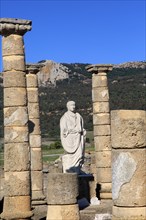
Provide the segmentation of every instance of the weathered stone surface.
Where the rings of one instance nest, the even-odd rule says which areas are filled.
[[[113,189],[112,191],[114,204],[118,206],[131,206],[129,207],[136,206],[146,206],[146,193],[145,189],[146,183],[146,149],[122,150],[124,149],[120,150],[113,150],[112,153],[112,185]]]
[[[24,88],[5,88],[4,93],[4,105],[5,107],[14,106],[12,107],[17,106],[26,106],[26,101],[27,103],[26,96],[26,89]]]
[[[74,204],[77,202],[78,190],[78,182],[77,173],[49,173],[48,176],[48,182],[47,199],[47,203],[51,205],[58,205],[63,204],[61,205],[70,204]]]
[[[24,172],[20,171],[22,172],[5,172],[4,177],[5,175],[5,189],[4,187],[5,195],[8,196],[29,196],[30,192],[29,175],[29,171],[22,171]]]
[[[30,196],[14,196],[12,197],[5,197],[4,202],[4,211],[1,215],[1,218],[4,219],[10,220],[11,219],[26,219],[32,216],[33,214],[31,210],[30,201]]]
[[[4,36],[6,36],[10,34],[15,34],[15,33],[17,34],[24,35],[26,32],[31,30],[31,26],[32,22],[29,20],[20,19],[12,18],[1,18],[0,21],[0,34]]]
[[[30,164],[28,154],[29,156],[29,147],[27,143],[8,143],[10,144],[5,144],[4,149],[4,157],[5,165],[4,170],[7,171],[25,171],[29,170]]]
[[[38,78],[36,74],[27,74],[26,76],[27,88],[37,88],[38,86]]]
[[[32,103],[36,103],[37,102],[38,103],[39,102],[38,95],[38,88],[27,88],[27,90],[28,102]]]
[[[36,135],[30,134],[29,137],[29,141],[30,147],[34,147],[34,148],[38,147],[39,149],[41,146],[41,135]]]
[[[111,168],[97,168],[97,182],[100,183],[111,183],[112,181],[112,172]]]
[[[42,157],[41,148],[31,148],[31,170],[37,171],[42,170]]]
[[[26,126],[21,127],[17,126],[18,127],[4,127],[5,139],[5,143],[16,143],[21,142],[19,143],[28,142],[28,127]]]
[[[106,87],[95,87],[97,88],[93,88],[92,91],[92,101],[95,102],[108,102],[109,101],[109,97],[108,88]]]
[[[28,113],[30,121],[31,119],[40,118],[39,105],[39,103],[28,103]]]
[[[32,199],[31,197],[32,201],[37,200],[44,200],[45,198],[45,197],[42,192],[42,190],[37,190],[39,191],[32,191]]]
[[[20,87],[26,87],[25,74],[25,72],[19,71],[7,71],[9,72],[4,72],[3,75],[3,84],[4,88]]]
[[[140,110],[116,110],[111,112],[111,132],[112,136],[111,137],[112,143],[112,147],[115,148],[136,148],[145,147],[146,145],[146,136],[145,138],[146,130],[146,111]]]
[[[25,60],[24,56],[20,55],[14,55],[10,56],[7,56],[3,57],[3,67],[4,71],[15,71],[13,70],[21,71],[25,71]]]
[[[96,158],[96,167],[111,167],[111,150],[107,150],[109,151],[101,151],[95,152]]]
[[[27,124],[28,120],[28,118],[27,107],[6,107],[8,108],[4,108],[4,126],[25,126]]]
[[[146,207],[119,207],[113,206],[112,211],[112,215],[113,213],[112,218],[114,220],[145,220],[146,218]]]
[[[106,75],[102,76],[102,75],[93,74],[92,77],[92,88],[97,87],[107,87],[108,86],[107,83],[107,76]]]
[[[43,177],[42,171],[31,171],[31,180],[32,186],[31,184],[32,190],[33,191],[40,191],[41,190],[42,192],[43,188],[43,181],[42,177]]]
[[[96,125],[109,125],[110,123],[110,114],[108,113],[100,113],[96,114],[93,114],[93,124]]]
[[[101,188],[100,192],[103,193],[111,193],[112,191],[112,183],[103,183],[101,184]]]
[[[108,137],[111,133],[110,132],[110,125],[96,125],[98,126],[94,126],[94,136],[107,136],[108,134]]]
[[[109,113],[109,109],[110,111],[109,106],[109,102],[97,102],[93,103],[93,113]]]
[[[23,55],[24,53],[24,48],[23,43],[24,45],[23,38],[23,37],[19,35],[13,34],[10,35],[2,38],[3,43],[2,41],[2,50],[3,56],[12,55]]]
[[[50,220],[78,220],[80,219],[79,212],[79,208],[77,204],[72,204],[74,205],[48,205],[47,212],[47,218],[45,219]]]
[[[95,152],[96,151],[112,150],[111,149],[111,137],[109,136],[98,136],[94,137]]]

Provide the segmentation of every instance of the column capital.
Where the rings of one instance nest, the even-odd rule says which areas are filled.
[[[113,65],[111,64],[93,64],[95,65],[90,65],[86,66],[86,70],[89,72],[96,74],[103,72],[106,73],[110,71],[112,71],[113,67]]]
[[[40,70],[40,69],[46,65],[43,64],[39,64],[41,63],[36,64],[32,64],[30,63],[31,64],[26,64],[26,73],[29,74],[37,74]]]
[[[30,31],[32,27],[31,24],[32,26],[32,21],[28,20],[19,19],[15,18],[0,18],[0,35],[5,36],[13,34],[23,35],[28,31]]]

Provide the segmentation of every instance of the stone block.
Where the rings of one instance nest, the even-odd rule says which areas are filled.
[[[108,183],[112,182],[112,172],[111,168],[106,168],[108,167],[104,168],[97,168],[97,182],[100,183]]]
[[[24,88],[26,87],[25,72],[19,71],[10,71],[6,72],[3,72],[3,84],[4,88],[19,87],[24,87]]]
[[[110,125],[97,125],[95,126],[94,127],[94,136],[108,136],[111,134],[110,130],[111,132]]]
[[[112,211],[112,220],[145,220],[146,218],[146,207],[121,207],[113,206]]]
[[[38,93],[38,88],[27,88],[27,94],[28,102],[33,103],[38,103],[39,102]]]
[[[101,193],[100,194],[100,198],[103,199],[112,199],[112,193],[108,192],[104,192],[106,193],[103,192]]]
[[[42,169],[42,155],[41,148],[31,148],[31,170],[41,171]]]
[[[28,125],[29,129],[29,133],[32,135],[40,135],[41,134],[40,125],[40,119],[35,119],[37,118],[33,119],[35,118],[31,118],[29,121]]]
[[[27,101],[26,98],[26,89],[24,88],[5,88],[4,91],[4,107],[17,106],[26,106]]]
[[[48,173],[48,177],[47,198],[47,203],[50,205],[58,205],[63,204],[61,205],[70,204],[74,204],[77,202],[78,190],[78,181],[77,174],[75,173]]]
[[[107,76],[105,75],[99,75],[95,74],[97,75],[93,74],[92,77],[92,85],[93,89],[95,87],[107,87]]]
[[[32,186],[31,184],[32,190],[33,191],[43,191],[43,176],[42,171],[31,171],[31,182]]]
[[[27,107],[6,107],[8,108],[4,108],[4,126],[25,126],[27,124],[28,120],[28,118]]]
[[[4,187],[5,195],[8,196],[29,196],[30,192],[30,182],[29,171],[22,171],[24,172],[20,171],[22,172],[5,172],[5,189]]]
[[[45,197],[42,190],[36,191],[33,190],[32,192],[32,196],[31,197],[32,201],[39,200],[44,200],[45,198]]]
[[[39,105],[39,103],[28,103],[28,109],[29,119],[33,119],[38,118],[36,119],[40,118]]]
[[[14,72],[14,70],[21,71],[25,71],[25,59],[23,55],[13,55],[11,56],[4,56],[3,59],[3,67],[4,71],[9,71],[13,70]]]
[[[30,165],[29,158],[29,148],[28,143],[9,143],[4,145],[4,159],[5,163],[4,170],[7,171],[25,171],[29,170]]]
[[[112,191],[112,183],[103,183],[101,184],[101,188],[100,192],[103,193],[110,193],[111,195]]]
[[[15,196],[13,197],[6,197],[4,198],[4,202],[3,213],[1,214],[1,218],[4,219],[29,219],[33,214],[31,210],[30,200],[30,196]]]
[[[146,184],[146,149],[139,149],[123,150],[118,149],[120,150],[112,150],[112,189],[113,199],[114,205],[119,206],[131,206],[129,207],[136,206],[146,206],[146,192],[145,188]]]
[[[99,151],[95,152],[96,160],[96,166],[97,168],[100,167],[98,168],[107,167],[111,167],[111,150],[107,150],[109,151]]]
[[[18,55],[23,55],[24,53],[24,46],[23,37],[20,35],[13,34],[9,35],[7,37],[3,37],[2,43],[3,42],[2,46],[2,50],[3,56]]]
[[[47,218],[45,219],[50,220],[80,220],[79,209],[78,205],[77,204],[74,204],[70,205],[48,205],[47,212]]]
[[[36,147],[40,148],[42,144],[41,139],[41,135],[37,135],[31,134],[29,136],[29,143],[31,148],[38,148]]]
[[[111,136],[95,136],[94,139],[95,151],[100,151],[111,150]]]
[[[7,127],[5,125],[4,129],[5,139],[5,143],[16,143],[20,142],[18,143],[28,142],[28,127],[26,126],[18,127],[20,126],[14,127],[15,126]]]
[[[145,138],[146,130],[146,111],[140,110],[114,110],[116,111],[111,111],[111,132],[112,136],[111,137],[112,143],[112,147],[115,148],[136,148],[145,147],[146,145],[146,136]]]
[[[93,124],[96,125],[109,125],[110,123],[110,114],[108,113],[100,113],[96,114],[93,114]]]
[[[27,74],[26,76],[27,88],[37,88],[38,86],[38,78],[36,74]]]
[[[109,95],[108,88],[106,87],[96,87],[98,88],[93,88],[92,91],[92,101],[95,102],[108,102],[109,100]]]
[[[109,113],[110,109],[109,108],[109,102],[96,102],[94,103],[93,104],[93,112],[94,114],[99,113]]]

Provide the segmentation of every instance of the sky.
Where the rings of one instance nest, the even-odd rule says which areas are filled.
[[[32,30],[28,32],[24,35],[25,51],[25,55],[26,63],[35,63],[42,60],[52,60],[59,63],[77,63],[100,64],[118,64],[133,61],[142,61],[146,60],[146,31],[145,27],[146,23],[146,0],[23,0],[0,0],[0,18],[18,18],[32,21]],[[2,38],[0,35],[0,48],[1,52],[0,57],[0,71],[2,71]]]

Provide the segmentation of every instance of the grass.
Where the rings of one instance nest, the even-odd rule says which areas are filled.
[[[43,162],[45,162],[49,163],[54,161],[60,157],[58,156],[64,154],[64,150],[63,147],[62,147],[58,149],[50,149],[50,140],[46,141],[45,139],[44,145],[42,140],[42,154]],[[87,136],[88,140],[89,138],[89,143],[86,143],[85,152],[94,151],[93,140],[93,133],[92,131],[88,131],[86,136]],[[0,142],[0,166],[3,166],[4,162],[4,157],[3,152],[2,145]],[[55,143],[55,138],[53,140]]]

